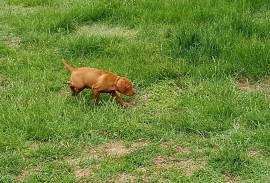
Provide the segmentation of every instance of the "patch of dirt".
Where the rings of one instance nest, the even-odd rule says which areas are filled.
[[[90,26],[82,26],[77,29],[77,34],[87,36],[94,36],[113,37],[121,37],[132,38],[136,36],[137,32],[136,30],[132,29],[124,28],[126,27],[113,26],[105,24],[94,24]]]
[[[130,104],[132,107],[142,106],[146,104],[148,99],[148,95],[146,93],[142,93],[141,95],[140,93],[140,96],[135,98]]]
[[[231,175],[224,175],[224,181],[227,183],[241,183],[241,181]]]
[[[45,142],[32,141],[28,141],[30,142],[27,142],[27,146],[30,150],[34,150],[34,151],[39,149],[40,147],[41,146],[45,144]]]
[[[120,183],[135,182],[137,178],[136,176],[131,175],[127,173],[123,173],[117,176],[108,182]]]
[[[79,165],[80,161],[80,159],[78,158],[66,157],[64,160],[70,165],[75,167]]]
[[[125,143],[119,142],[110,142],[112,143],[103,144],[86,150],[85,156],[95,159],[111,156],[119,156],[117,157],[123,156],[130,153],[143,147],[148,144],[145,142],[137,142],[130,145],[129,147],[124,144]]]
[[[138,175],[138,181],[136,182],[142,182],[146,183],[151,182],[160,182],[164,183],[167,182],[171,182],[165,178],[161,177],[161,172],[164,170],[159,171],[155,169],[154,170],[153,172],[151,169],[147,169],[144,167],[140,167],[136,169],[136,171]]]
[[[62,87],[59,91],[59,94],[62,96],[71,96],[71,91],[70,91],[68,86],[64,86],[66,87]]]
[[[244,80],[243,79],[236,82],[236,84],[239,89],[239,90],[247,92],[251,92],[266,91],[270,91],[270,79],[268,78],[266,78],[259,82],[253,83],[255,82],[250,82],[248,79]]]
[[[5,36],[3,40],[6,45],[13,48],[19,48],[21,43],[21,38],[17,36],[11,34],[6,36]]]
[[[138,148],[139,149],[144,147],[148,145],[149,143],[145,141],[138,141],[140,142],[136,142],[132,144],[131,144],[130,148],[131,146],[132,151],[136,150]]]
[[[121,143],[111,143],[113,144],[108,144],[106,149],[105,147],[105,152],[110,156],[122,156],[129,153],[130,151],[126,146]]]
[[[98,159],[104,154],[100,154],[100,147],[95,147],[97,148],[93,148],[86,150],[86,151],[83,156],[93,159]]]
[[[8,89],[12,87],[13,87],[13,82],[8,78],[4,75],[0,74],[0,89],[3,90]]]
[[[92,175],[91,171],[88,169],[79,169],[74,172],[76,178],[88,177],[88,176]]]
[[[23,170],[20,175],[19,175],[14,178],[18,181],[22,181],[27,177],[31,175],[31,172],[28,170]]]
[[[109,143],[103,144],[96,146],[90,148],[85,150],[84,151],[79,158],[70,157],[66,157],[64,160],[71,166],[73,167],[75,177],[78,178],[84,177],[92,175],[92,172],[88,169],[80,169],[80,160],[85,158],[98,159],[102,159],[108,157],[120,157],[137,150],[143,147],[149,143],[145,142],[136,142],[129,145],[127,145],[122,142],[111,142]],[[115,182],[121,182],[121,179],[122,180],[133,180],[133,178],[128,176],[124,174],[114,180],[118,180]],[[123,182],[125,182],[126,181],[122,181]]]
[[[65,160],[69,165],[73,167],[74,171],[74,175],[76,179],[82,179],[80,178],[91,176],[93,174],[91,170],[88,168],[80,168],[79,164],[80,162],[80,158],[74,158],[68,157],[66,158],[65,159]]]
[[[146,173],[147,171],[148,170],[144,167],[140,167],[136,169],[136,171],[142,173]]]
[[[172,161],[173,160],[171,160],[168,158],[160,156],[159,156],[154,159],[154,163],[157,167],[162,168],[172,167],[174,165]]]
[[[182,154],[187,154],[191,152],[190,149],[187,148],[182,146],[176,146],[176,152]]]
[[[153,161],[156,167],[158,168],[167,169],[171,169],[171,168],[175,169],[179,169],[183,171],[186,176],[190,176],[195,172],[202,168],[202,166],[206,163],[202,162],[196,162],[192,160],[180,160],[168,157],[157,156]]]
[[[161,146],[161,148],[165,149],[172,148],[170,149],[175,149],[176,153],[181,154],[187,154],[191,152],[191,150],[185,147],[178,145],[176,146],[170,143],[165,142],[167,143],[163,143],[159,146]]]
[[[150,171],[144,167],[138,167],[136,170],[137,174],[138,172],[139,178],[142,182],[148,183],[149,182],[155,182],[152,180],[155,180],[153,179],[159,176],[155,174],[158,172],[156,172],[154,173]],[[163,182],[160,179],[158,180],[161,182]],[[139,180],[138,182],[140,182]]]
[[[248,156],[251,157],[256,157],[260,155],[260,154],[257,150],[253,149],[250,149],[247,153]]]

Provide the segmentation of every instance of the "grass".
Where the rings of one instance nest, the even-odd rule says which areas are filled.
[[[122,182],[268,182],[270,178],[270,133],[269,77],[270,73],[270,42],[269,29],[270,3],[266,0],[254,0],[142,1],[123,1],[49,0],[9,0],[0,2],[0,172],[0,182],[104,182],[109,181]],[[100,104],[94,107],[91,101],[91,93],[85,90],[77,97],[72,97],[68,87],[65,83],[70,77],[60,61],[64,58],[77,67],[84,66],[95,67],[117,73],[132,80],[138,92],[134,98],[124,98],[132,104],[132,108],[122,109],[107,95],[102,95]]]

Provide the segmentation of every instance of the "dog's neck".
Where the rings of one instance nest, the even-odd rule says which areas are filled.
[[[116,81],[115,79],[114,85],[117,86],[117,82],[122,78],[119,76],[117,76]]]

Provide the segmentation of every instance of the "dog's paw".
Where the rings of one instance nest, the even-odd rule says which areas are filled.
[[[130,104],[126,102],[125,103],[124,102],[122,106],[125,108],[131,107],[131,104]]]

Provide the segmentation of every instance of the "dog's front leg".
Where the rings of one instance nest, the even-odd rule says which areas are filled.
[[[113,92],[111,92],[112,97],[115,98],[116,102],[123,107],[128,107],[128,103],[124,102],[122,98],[119,96],[117,94],[114,90]]]

